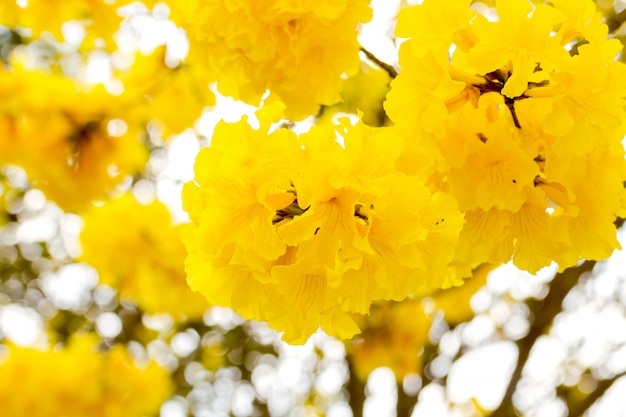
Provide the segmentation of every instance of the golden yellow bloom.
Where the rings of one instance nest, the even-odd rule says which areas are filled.
[[[465,224],[460,236],[455,259],[461,265],[455,265],[462,271],[461,276],[467,276],[476,263],[482,260],[492,263],[505,263],[510,259],[513,249],[513,243],[510,239],[507,232],[509,231],[513,221],[513,214],[508,210],[501,210],[494,208],[488,211],[474,210],[465,213]]]
[[[172,69],[166,63],[166,47],[162,46],[146,56],[137,53],[134,64],[125,72],[117,74],[124,86],[124,94],[127,110],[124,114],[124,118],[142,126],[155,119],[163,130],[162,134],[165,139],[171,134],[176,134],[193,127],[194,123],[201,115],[203,109],[216,103],[214,95],[208,88],[211,81],[199,63],[192,62],[182,63]],[[175,107],[176,111],[171,110]]]
[[[121,297],[135,301],[140,309],[150,314],[167,313],[178,319],[200,317],[207,308],[207,304],[203,297],[191,292],[185,281],[184,266],[185,251],[167,209],[162,203],[154,202],[148,205],[139,204],[131,195],[126,195],[118,199],[109,201],[103,206],[94,208],[84,214],[85,227],[81,234],[82,255],[80,259],[96,268],[100,278],[100,282],[118,290]]]
[[[161,404],[171,395],[173,389],[169,374],[154,363],[142,368],[136,366],[126,349],[121,346],[115,346],[105,353],[96,350],[96,337],[84,336],[74,338],[69,344],[61,349],[46,351],[10,346],[7,357],[0,361],[0,399],[3,415],[9,417],[31,416],[42,417],[82,417],[86,416],[103,417],[119,416],[140,417],[157,413]]]
[[[0,70],[0,89],[7,95],[0,105],[0,162],[19,165],[27,172],[30,181],[65,211],[80,211],[93,201],[102,201],[126,178],[142,171],[148,156],[148,148],[139,140],[141,131],[149,121],[156,119],[164,129],[164,134],[177,133],[193,125],[204,107],[213,103],[214,96],[207,88],[208,82],[189,66],[170,68],[165,65],[164,47],[147,57],[142,57],[125,73],[117,74],[125,86],[123,95],[115,96],[107,92],[102,85],[90,86],[82,85],[61,74],[26,70],[13,61],[11,70]],[[176,105],[177,111],[172,112],[172,105]]]
[[[487,211],[494,207],[516,211],[520,208],[526,198],[525,189],[534,186],[533,180],[539,173],[539,168],[533,160],[533,155],[523,149],[518,131],[510,128],[508,120],[500,119],[491,123],[486,123],[481,126],[473,138],[467,136],[470,130],[465,127],[465,136],[449,136],[444,146],[450,146],[457,149],[462,148],[465,152],[465,161],[457,166],[451,164],[448,178],[451,193],[456,196],[462,210],[473,210],[477,208]],[[453,140],[461,140],[466,143],[454,143]],[[447,149],[441,146],[441,153]]]
[[[109,191],[122,182],[126,175],[141,171],[147,159],[147,149],[133,135],[110,131],[111,123],[126,126],[125,122],[111,114],[112,109],[119,108],[120,100],[107,93],[101,88],[94,88],[87,92],[78,92],[79,86],[70,80],[59,75],[25,71],[18,69],[13,72],[0,72],[0,88],[8,94],[0,107],[0,130],[4,133],[0,138],[0,162],[20,165],[27,173],[34,186],[40,189],[63,209],[76,212],[92,201],[104,199]]]
[[[461,30],[466,29],[476,13],[469,8],[469,0],[452,0],[446,2],[445,7],[440,3],[427,1],[420,7],[409,7],[402,10],[398,18],[396,33],[399,37],[410,39],[409,43],[412,53],[420,58],[432,50],[437,55],[443,53],[447,54],[451,42],[456,40]]]
[[[391,84],[391,89],[384,104],[385,109],[392,120],[400,128],[410,129],[410,134],[415,134],[414,130],[423,130],[427,132],[441,132],[445,125],[449,112],[447,103],[452,103],[460,97],[469,98],[464,94],[466,87],[465,83],[452,79],[445,65],[431,52],[419,57],[412,53],[407,42],[401,46],[399,54],[402,67],[399,76],[394,79]]]
[[[621,250],[621,246],[617,240],[613,223],[615,219],[615,214],[618,210],[626,192],[622,184],[625,166],[622,144],[611,148],[598,148],[585,157],[577,158],[574,163],[577,167],[570,176],[562,179],[561,186],[570,191],[569,200],[563,203],[559,210],[562,214],[559,218],[564,224],[560,225],[564,231],[568,245],[556,255],[555,260],[561,265],[573,264],[583,257],[587,259],[599,260],[608,258],[616,248]],[[542,189],[549,189],[549,184],[542,185]],[[604,165],[604,169],[598,168]]]
[[[379,299],[405,299],[408,295],[444,285],[448,265],[454,255],[454,248],[463,220],[455,201],[444,192],[431,193],[422,180],[398,172],[395,167],[403,146],[402,139],[390,129],[368,127],[362,124],[315,127],[299,137],[287,129],[268,130],[277,117],[278,105],[270,105],[258,114],[260,129],[254,130],[245,122],[218,125],[210,147],[201,151],[195,164],[196,178],[183,189],[183,201],[192,221],[182,236],[188,251],[186,266],[189,284],[206,296],[210,303],[232,307],[246,318],[269,321],[270,326],[285,332],[284,340],[302,344],[320,325],[327,333],[346,339],[359,331],[347,312],[367,313],[371,301]]]
[[[385,108],[405,140],[402,171],[411,172],[408,162],[421,151],[433,156],[428,170],[430,188],[447,192],[457,200],[467,217],[456,250],[452,276],[461,277],[483,262],[504,263],[511,259],[519,267],[534,272],[556,259],[562,269],[575,264],[582,258],[605,259],[618,247],[613,223],[616,215],[623,212],[624,152],[621,141],[626,132],[624,98],[626,94],[626,66],[614,59],[622,47],[615,39],[607,40],[607,29],[591,0],[532,2],[524,0],[495,1],[496,21],[468,8],[468,1],[456,1],[451,4],[426,0],[422,4],[408,8],[400,14],[396,34],[409,38],[400,48],[400,73],[392,83]]]
[[[191,40],[190,56],[196,61],[200,61],[209,66],[211,72],[217,81],[220,92],[256,105],[268,89],[287,104],[287,115],[300,119],[316,113],[320,105],[331,105],[339,102],[343,74],[352,75],[359,69],[358,44],[356,38],[357,23],[369,20],[371,14],[367,0],[324,1],[246,0],[202,2],[198,0],[173,4],[174,18],[183,24]]]

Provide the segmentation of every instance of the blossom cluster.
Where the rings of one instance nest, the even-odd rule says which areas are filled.
[[[177,319],[185,318],[189,319],[201,317],[207,306],[203,297],[191,291],[185,282],[184,261],[186,252],[178,236],[177,228],[173,226],[170,214],[166,206],[157,201],[142,206],[132,195],[128,194],[120,198],[109,201],[102,206],[86,211],[83,215],[85,225],[81,235],[82,255],[79,259],[97,268],[100,284],[106,284],[119,291],[120,298],[135,301],[141,310],[149,314],[167,313]]]
[[[121,346],[115,346],[105,353],[95,350],[95,338],[88,336],[74,338],[67,346],[57,350],[42,351],[32,348],[9,347],[7,356],[0,359],[0,399],[3,415],[10,417],[26,416],[49,417],[82,417],[86,416],[103,417],[121,416],[138,417],[157,414],[161,404],[171,395],[173,387],[168,373],[153,362],[142,368],[135,365],[127,350]]]
[[[120,102],[101,88],[83,92],[77,91],[78,87],[73,81],[58,74],[48,74],[41,71],[28,71],[18,69],[14,71],[0,70],[0,88],[6,96],[0,105],[0,163],[13,164],[23,167],[33,184],[64,209],[71,211],[79,210],[91,201],[103,199],[108,191],[120,183],[126,175],[141,171],[147,159],[147,150],[135,137],[122,130],[109,131],[110,123],[115,120],[110,114],[110,107]]]
[[[124,88],[122,95],[114,95],[101,85],[87,85],[60,73],[41,69],[28,71],[17,56],[11,62],[11,68],[0,69],[0,90],[5,95],[0,107],[0,163],[18,165],[24,169],[33,185],[43,191],[48,198],[67,211],[80,211],[93,201],[101,201],[128,176],[140,173],[144,168],[148,158],[148,150],[143,142],[141,133],[149,121],[157,119],[165,134],[179,133],[190,125],[200,114],[204,106],[212,104],[214,99],[198,72],[184,66],[169,68],[165,63],[165,49],[161,48],[148,56],[137,55],[134,65],[124,71],[120,70],[114,74]],[[182,113],[172,114],[171,103],[175,101]],[[207,91],[199,94],[203,87]]]
[[[367,313],[370,303],[377,299],[401,300],[414,293],[445,285],[446,270],[452,258],[463,218],[453,198],[443,192],[431,192],[420,178],[403,174],[394,168],[402,149],[401,138],[384,129],[378,130],[361,125],[318,126],[299,136],[284,127],[269,131],[280,105],[267,105],[257,114],[261,127],[253,130],[245,120],[234,124],[222,123],[216,127],[211,146],[200,151],[196,161],[194,182],[187,183],[183,191],[183,203],[192,221],[182,233],[188,252],[186,270],[191,287],[205,295],[210,303],[234,308],[247,319],[268,320],[272,327],[285,332],[285,340],[302,343],[320,326],[330,334],[343,338],[349,337],[359,331],[347,312]]]
[[[512,258],[517,267],[534,272],[556,260],[561,269],[577,264],[580,259],[605,259],[619,246],[613,223],[617,215],[624,214],[624,182],[626,174],[622,141],[625,131],[626,66],[614,59],[622,47],[618,40],[608,38],[607,28],[592,1],[554,1],[533,5],[525,0],[497,1],[493,16],[485,16],[468,7],[468,1],[457,0],[444,3],[427,0],[421,5],[404,9],[399,16],[396,34],[407,39],[399,50],[401,71],[392,84],[384,106],[399,132],[432,159],[430,174],[439,188],[448,192],[457,200],[466,218],[455,260],[462,275],[482,262],[503,263]]]
[[[608,38],[608,31],[592,1],[497,1],[481,15],[467,0],[427,1],[401,10],[395,33],[405,39],[399,50],[399,73],[392,82],[384,107],[394,126],[371,128],[360,123],[317,126],[301,136],[270,124],[280,120],[273,104],[265,104],[259,115],[260,129],[253,129],[245,122],[218,125],[211,146],[198,154],[195,181],[186,185],[182,197],[192,222],[183,235],[189,254],[186,265],[189,284],[214,304],[232,307],[247,318],[266,320],[290,342],[302,342],[320,326],[329,333],[344,338],[358,331],[346,313],[366,313],[373,300],[399,300],[438,288],[461,284],[480,264],[501,264],[512,260],[520,268],[533,272],[556,261],[562,270],[584,259],[605,259],[618,247],[614,220],[624,212],[626,168],[621,140],[626,132],[624,104],[626,93],[626,67],[615,58],[622,48],[618,40]],[[250,42],[248,29],[242,29],[240,40]],[[303,86],[298,88],[302,97],[312,97]],[[295,104],[285,99],[287,116]],[[231,63],[232,74],[242,67]],[[316,72],[321,61],[309,67]]]
[[[257,105],[267,89],[288,105],[287,112],[291,117],[300,119],[316,113],[320,105],[331,105],[341,101],[342,74],[354,75],[359,68],[359,45],[356,39],[358,22],[367,22],[371,17],[368,0],[321,1],[305,0],[283,0],[261,1],[252,0],[214,1],[208,2],[195,0],[171,3],[174,17],[186,30],[191,42],[190,59],[205,66],[215,78],[219,91],[224,94]]]

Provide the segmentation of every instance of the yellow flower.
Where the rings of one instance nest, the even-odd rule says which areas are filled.
[[[528,197],[521,209],[514,214],[512,225],[508,239],[513,241],[513,261],[515,265],[534,274],[543,267],[551,264],[563,247],[565,238],[554,225],[554,219],[549,213],[550,204],[547,200],[543,191],[538,187],[528,191]]]
[[[63,209],[70,211],[79,211],[92,201],[104,199],[109,191],[121,183],[127,175],[140,171],[147,160],[147,149],[136,138],[122,132],[113,135],[110,131],[110,122],[124,125],[124,121],[109,113],[120,104],[119,99],[108,94],[101,88],[94,88],[88,92],[77,92],[78,86],[70,80],[59,75],[24,71],[19,69],[13,72],[0,72],[0,85],[10,98],[2,103],[0,110],[0,127],[6,134],[0,138],[1,162],[20,165],[27,173],[34,186],[40,189]]]
[[[189,212],[192,223],[187,227],[183,238],[189,253],[186,263],[189,284],[214,304],[231,307],[247,318],[266,320],[290,342],[302,343],[319,327],[340,338],[349,338],[359,330],[346,312],[366,312],[375,299],[403,299],[411,294],[444,284],[447,267],[454,255],[454,247],[462,225],[462,215],[451,197],[441,192],[433,193],[419,179],[399,173],[395,167],[403,146],[402,138],[385,128],[370,128],[362,124],[353,126],[345,121],[336,126],[317,126],[299,137],[283,127],[267,133],[277,114],[271,107],[258,114],[261,127],[255,131],[245,122],[217,125],[211,147],[201,151],[197,158],[195,182],[186,184],[183,193],[184,208]]]
[[[408,44],[412,53],[418,57],[422,57],[432,50],[436,54],[447,53],[451,42],[457,39],[461,31],[466,30],[476,13],[469,8],[469,0],[450,0],[444,4],[434,1],[425,1],[421,7],[409,7],[402,10],[399,15],[395,31],[396,35],[403,38],[409,38]]]
[[[157,201],[147,205],[140,204],[130,195],[126,195],[118,199],[109,201],[103,206],[94,208],[84,214],[85,227],[81,234],[81,243],[83,250],[80,260],[89,263],[97,269],[101,283],[106,284],[119,291],[120,297],[135,301],[142,310],[150,314],[167,313],[178,319],[201,317],[207,306],[205,299],[191,292],[185,282],[184,267],[185,250],[179,239],[177,230],[172,224],[171,217],[166,207]]]
[[[623,64],[616,62],[612,59],[622,48],[619,43],[610,42],[603,48],[590,44],[579,47],[579,55],[574,58],[571,71],[554,74],[552,78],[552,87],[547,87],[528,90],[530,97],[537,93],[542,97],[550,97],[552,106],[543,116],[542,125],[545,132],[555,136],[553,147],[558,154],[578,156],[587,153],[597,146],[609,143],[624,135],[623,115],[624,97],[626,93],[626,69]]]
[[[356,39],[357,23],[369,20],[371,14],[367,0],[322,1],[272,1],[238,0],[239,1],[189,2],[179,2],[173,5],[174,18],[183,24],[191,40],[190,56],[196,61],[204,61],[217,81],[220,92],[256,105],[268,89],[287,104],[287,113],[290,117],[301,118],[317,113],[320,105],[331,105],[339,102],[342,85],[342,74],[353,75],[359,68],[359,45]]]
[[[118,415],[133,417],[140,417],[157,413],[161,404],[171,395],[173,389],[170,377],[167,372],[152,363],[142,369],[135,365],[127,350],[121,346],[115,346],[105,353],[96,350],[96,336],[74,337],[68,345],[60,349],[41,351],[29,348],[8,347],[8,355],[0,364],[0,399],[3,409],[3,415],[10,417],[26,416],[49,417],[63,416],[68,417],[98,416],[107,417]],[[33,401],[34,392],[38,397]]]
[[[146,56],[138,53],[132,66],[125,72],[118,74],[118,78],[124,85],[124,95],[129,111],[124,114],[125,119],[135,123],[143,125],[152,120],[156,119],[163,131],[163,135],[166,139],[170,134],[176,134],[193,127],[194,122],[199,118],[204,108],[215,104],[215,96],[208,88],[211,81],[203,70],[199,62],[182,63],[173,68],[166,64],[166,46],[161,46]],[[174,104],[177,111],[171,111]]]
[[[556,260],[562,269],[575,264],[582,258],[603,259],[618,247],[613,224],[616,214],[623,213],[624,153],[621,141],[626,132],[624,98],[626,94],[626,67],[614,58],[622,48],[615,39],[607,40],[607,29],[590,0],[529,3],[525,0],[495,1],[496,21],[467,8],[468,2],[455,1],[447,19],[448,3],[425,0],[422,4],[410,7],[400,14],[396,34],[410,38],[400,47],[400,73],[391,85],[385,108],[406,143],[398,166],[403,172],[412,173],[411,161],[426,161],[429,188],[449,193],[467,214],[445,285],[453,284],[483,262],[502,263],[512,260],[518,267],[534,272]],[[430,20],[438,26],[424,30]]]
[[[485,74],[504,68],[512,74],[505,80],[502,90],[503,95],[510,98],[521,96],[527,88],[529,80],[539,62],[544,70],[562,70],[566,68],[570,57],[557,38],[549,36],[552,28],[558,21],[558,17],[553,8],[541,4],[534,8],[525,0],[513,0],[505,2],[501,1],[496,2],[496,7],[500,20],[489,27],[482,40],[468,52],[468,61],[478,74]]]
[[[513,252],[513,242],[509,237],[507,233],[513,223],[513,213],[507,210],[492,209],[488,211],[477,209],[465,213],[465,223],[459,238],[455,259],[460,264],[455,267],[467,270],[478,266],[481,261],[492,263],[505,263],[510,259]]]
[[[459,233],[463,223],[463,215],[458,211],[456,201],[448,195],[440,192],[432,194],[421,182],[412,177],[396,175],[386,185],[386,190],[373,201],[374,208],[371,213],[371,226],[369,237],[378,271],[376,276],[381,298],[398,300],[402,300],[409,294],[422,294],[433,288],[438,288],[445,285],[446,269],[453,257]]]
[[[445,126],[449,111],[447,104],[456,101],[459,97],[470,98],[463,95],[467,84],[452,79],[445,64],[440,61],[433,53],[429,52],[422,56],[415,56],[408,46],[403,44],[400,50],[400,62],[402,66],[399,76],[392,81],[391,88],[384,106],[389,116],[399,128],[410,129],[410,134],[414,134],[413,130],[418,129],[430,132],[440,133]]]
[[[335,288],[340,284],[340,273],[322,265],[308,265],[304,262],[298,262],[288,265],[277,265],[271,270],[277,281],[276,287],[280,295],[275,300],[281,302],[266,306],[267,323],[273,328],[284,331],[283,338],[291,343],[303,344],[320,326],[329,334],[341,339],[348,339],[358,333],[359,329],[347,313],[341,310]]]
[[[596,8],[603,1],[590,2],[592,1],[580,1],[554,0],[552,3],[555,9],[560,11],[564,14],[565,18],[562,22],[557,37],[561,37],[561,44],[565,44],[579,37],[588,39],[592,43],[606,41],[608,34],[608,28],[602,23],[602,14],[598,12]],[[611,2],[611,9],[613,5]]]
[[[622,182],[624,177],[624,165],[623,148],[619,145],[614,149],[600,148],[587,156],[579,158],[574,162],[577,168],[570,176],[563,178],[561,183],[566,189],[571,191],[571,200],[565,202],[557,213],[563,222],[568,244],[556,255],[555,260],[561,265],[570,265],[582,258],[598,260],[607,258],[617,249],[622,249],[615,235],[614,221],[625,192]],[[606,165],[602,170],[597,168]]]
[[[539,173],[539,168],[533,160],[534,155],[527,153],[521,146],[521,139],[516,129],[512,129],[507,121],[501,119],[497,122],[486,123],[471,137],[471,129],[465,127],[466,153],[465,161],[462,165],[451,167],[448,178],[450,186],[450,192],[458,199],[461,210],[473,210],[477,208],[487,211],[494,207],[517,211],[525,201],[525,189],[534,186],[533,180]],[[441,148],[441,153],[445,153],[445,148]],[[452,145],[449,141],[446,145]]]

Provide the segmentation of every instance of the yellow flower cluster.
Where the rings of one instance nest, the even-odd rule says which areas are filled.
[[[100,282],[118,290],[121,297],[135,301],[142,310],[150,314],[167,313],[178,319],[201,317],[207,306],[206,300],[198,294],[192,292],[185,281],[184,262],[186,252],[178,236],[177,228],[173,226],[170,214],[166,207],[160,202],[154,202],[148,205],[139,204],[132,195],[127,194],[121,198],[110,201],[100,207],[96,207],[85,213],[83,217],[85,225],[81,235],[82,254],[80,259],[94,266],[99,274]]]
[[[95,350],[96,340],[91,337],[80,337],[72,340],[68,346],[59,350],[43,351],[27,348],[9,347],[8,356],[0,360],[0,402],[2,406],[2,415],[8,417],[30,416],[35,417],[112,417],[116,416],[141,417],[158,413],[159,407],[171,394],[173,390],[169,374],[152,362],[144,370],[136,367],[126,349],[121,346],[115,346],[105,353]]]
[[[0,106],[0,163],[16,164],[24,168],[33,184],[64,209],[71,211],[79,210],[91,201],[104,199],[107,192],[117,185],[128,175],[141,171],[147,159],[147,149],[132,135],[125,122],[111,114],[111,108],[119,108],[119,98],[110,95],[100,87],[95,87],[89,91],[81,92],[78,85],[61,75],[17,69],[11,72],[0,70],[0,89],[4,97]]]
[[[217,126],[211,147],[199,153],[195,181],[184,186],[183,201],[192,221],[183,234],[189,255],[186,264],[189,284],[214,304],[232,307],[247,318],[266,320],[290,342],[302,342],[319,327],[343,339],[358,331],[346,313],[367,313],[372,300],[396,300],[461,283],[478,265],[512,262],[532,273],[556,260],[562,270],[584,259],[605,259],[618,247],[614,222],[617,215],[625,215],[626,162],[624,158],[626,67],[615,59],[622,46],[617,40],[608,40],[607,28],[591,0],[554,0],[550,2],[518,0],[497,1],[486,17],[470,7],[471,0],[427,1],[400,12],[396,34],[406,39],[399,52],[401,70],[391,85],[384,108],[395,126],[374,129],[363,125],[316,126],[302,136],[270,124],[280,118],[275,105],[268,105],[259,113],[260,129],[254,130],[245,122]],[[240,45],[232,60],[227,59],[231,80],[246,89],[259,77],[242,77],[241,51],[251,44],[261,56],[274,56],[272,47],[252,40],[247,18],[252,9],[267,17],[268,2],[245,8],[242,1],[223,5],[222,14],[242,12],[233,22],[221,22],[196,30],[211,41],[214,28],[238,24],[237,37],[227,28],[215,50],[230,58],[233,45]],[[212,15],[219,6],[196,6],[198,16]],[[252,57],[244,62],[262,69]],[[281,78],[285,86],[292,86],[289,76]],[[310,95],[306,89],[297,89],[299,95]]]
[[[625,131],[626,66],[614,59],[622,47],[618,40],[607,39],[608,30],[591,0],[555,0],[534,5],[525,0],[495,1],[496,21],[469,8],[468,0],[435,1],[425,0],[422,4],[402,10],[395,34],[408,39],[400,48],[400,64],[402,68],[387,97],[386,110],[399,131],[414,146],[414,154],[424,153],[433,160],[430,172],[433,184],[452,195],[467,216],[455,260],[462,276],[481,262],[502,263],[512,258],[517,267],[533,272],[555,260],[562,269],[575,264],[581,259],[604,259],[619,247],[613,223],[617,215],[624,215],[624,186],[626,173],[622,141]]]
[[[302,118],[316,113],[320,105],[329,105],[339,102],[342,83],[342,74],[352,75],[359,70],[359,45],[356,39],[357,23],[369,20],[371,15],[367,0],[251,0],[207,1],[194,0],[174,2],[172,6],[174,18],[186,29],[191,42],[190,57],[208,66],[218,83],[218,88],[222,93],[256,105],[268,89],[286,103],[288,115],[295,118]]]
[[[215,96],[209,89],[210,80],[207,71],[198,63],[185,63],[171,69],[166,63],[166,47],[162,46],[147,56],[137,53],[133,65],[125,72],[120,72],[118,78],[124,83],[124,119],[136,124],[144,124],[154,120],[158,122],[165,140],[171,134],[177,134],[193,126],[194,122],[200,117],[204,108],[215,104]]]
[[[157,119],[165,134],[178,133],[192,126],[204,107],[214,103],[214,96],[208,89],[208,80],[204,79],[202,72],[183,65],[171,69],[165,62],[165,46],[148,56],[137,55],[134,65],[124,71],[116,71],[117,80],[124,85],[123,95],[112,95],[101,85],[90,86],[78,83],[63,74],[24,69],[16,58],[11,61],[11,69],[0,70],[0,89],[4,97],[0,105],[0,163],[20,165],[26,171],[31,182],[65,211],[81,211],[89,202],[102,200],[129,175],[133,175],[143,171],[149,151],[139,138],[147,122]],[[178,112],[172,112],[172,105],[176,105]]]
[[[265,106],[258,114],[260,129],[253,130],[245,120],[235,124],[221,123],[216,127],[211,147],[200,151],[195,166],[195,182],[187,183],[183,190],[183,203],[192,221],[182,235],[189,254],[185,263],[189,284],[213,304],[231,307],[248,319],[268,320],[271,327],[285,332],[284,337],[288,342],[302,343],[320,326],[330,334],[346,339],[359,331],[347,312],[367,313],[371,301],[381,299],[401,300],[412,294],[445,284],[446,269],[453,256],[463,217],[453,199],[445,193],[430,191],[421,179],[398,172],[395,166],[402,149],[402,139],[387,129],[376,129],[361,125],[318,126],[299,136],[285,128],[270,131],[271,122],[278,119],[279,104]]]

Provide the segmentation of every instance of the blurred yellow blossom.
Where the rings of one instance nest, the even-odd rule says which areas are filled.
[[[162,129],[163,137],[167,139],[168,135],[181,133],[185,129],[192,128],[195,121],[201,116],[203,108],[215,104],[215,98],[213,93],[209,88],[210,79],[199,63],[191,62],[180,63],[175,66],[171,66],[166,63],[166,47],[162,46],[153,51],[148,55],[137,53],[133,63],[124,71],[118,71],[117,76],[124,86],[124,96],[127,102],[127,111],[123,113],[125,119],[143,125],[152,120],[156,120]]]
[[[169,374],[154,363],[139,368],[124,347],[117,345],[106,352],[99,351],[96,346],[97,338],[90,336],[76,336],[63,348],[46,351],[9,346],[7,356],[0,359],[0,400],[3,416],[10,417],[32,416],[37,417],[75,417],[94,416],[111,417],[115,416],[140,417],[157,414],[160,406],[172,393],[173,389]]]
[[[372,15],[367,0],[320,1],[304,0],[293,1],[279,0],[246,0],[205,2],[194,0],[172,4],[174,19],[179,21],[187,31],[191,44],[190,56],[197,62],[203,62],[217,81],[219,92],[256,105],[268,89],[286,103],[288,116],[300,119],[317,112],[320,105],[331,105],[340,101],[340,93],[343,83],[342,74],[353,75],[359,70],[359,45],[356,38],[358,22],[367,22]]]
[[[84,91],[72,80],[57,74],[49,74],[37,71],[26,71],[19,68],[11,72],[0,70],[0,89],[7,94],[0,107],[0,162],[19,165],[26,171],[31,182],[62,208],[69,211],[80,211],[91,201],[104,199],[109,191],[121,183],[126,176],[141,171],[147,159],[147,148],[129,133],[125,122],[110,112],[120,106],[120,99],[109,94],[100,86]],[[114,126],[124,126],[119,129],[110,129]]]
[[[208,306],[204,298],[190,290],[185,281],[184,267],[185,251],[167,208],[161,203],[156,201],[148,205],[141,205],[132,195],[128,194],[120,198],[109,201],[101,207],[95,207],[85,213],[83,217],[85,225],[81,235],[82,254],[80,259],[95,267],[100,277],[100,282],[118,290],[121,297],[135,301],[141,310],[150,314],[167,313],[178,319],[200,317]]]

